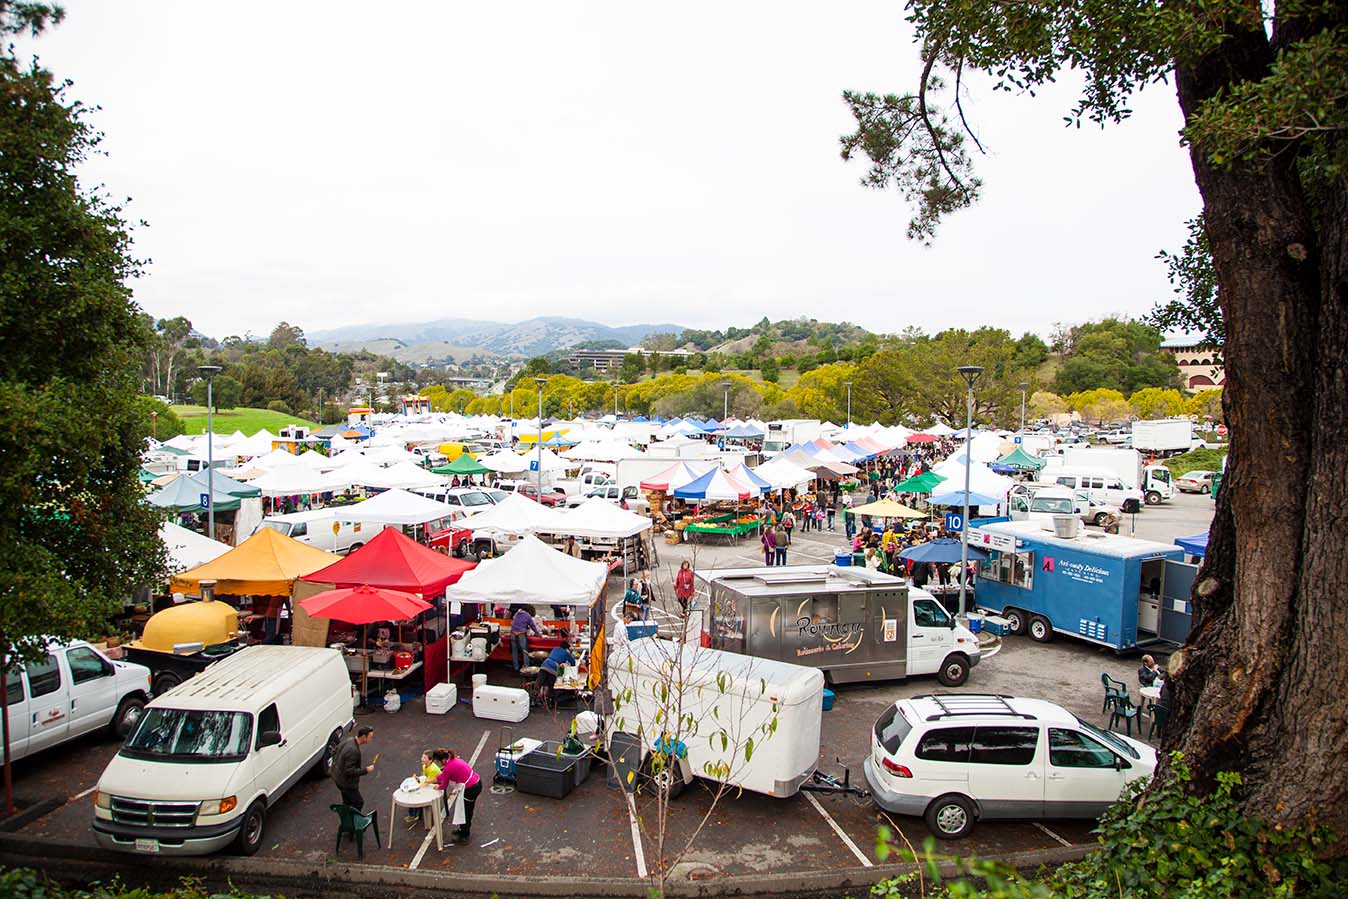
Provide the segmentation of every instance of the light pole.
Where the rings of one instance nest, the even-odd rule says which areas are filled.
[[[1024,432],[1025,422],[1026,392],[1028,388],[1028,383],[1021,382],[1019,385],[1022,397],[1020,419],[1020,431]]]
[[[152,439],[157,439],[157,412],[152,410],[150,414],[152,426]]]
[[[619,416],[619,399],[618,382],[614,381],[614,411],[615,423]]]
[[[723,380],[719,383],[723,390],[723,411],[722,424],[724,424],[726,419],[728,416],[728,393],[731,383],[729,380]]]
[[[213,365],[200,365],[197,370],[206,377],[208,384],[208,395],[207,399],[208,417],[207,440],[208,446],[208,498],[207,502],[208,514],[208,535],[211,539],[215,540],[214,519],[213,458],[213,377],[222,370],[221,366]]]
[[[965,468],[963,514],[963,525],[961,531],[961,559],[960,588],[958,613],[962,617],[966,611],[966,599],[968,575],[968,536],[970,476],[971,468],[971,439],[973,400],[973,384],[984,369],[978,366],[960,366],[957,370],[967,383],[966,417]]]
[[[541,488],[542,470],[543,426],[543,388],[546,382],[546,378],[535,376],[534,381],[538,388],[538,428],[536,474],[537,501],[542,504],[542,492]]]
[[[847,417],[846,428],[850,430],[851,416],[851,408],[852,390],[853,382],[849,381],[845,383],[847,391]]]

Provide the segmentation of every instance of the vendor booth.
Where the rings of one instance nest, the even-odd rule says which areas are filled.
[[[561,538],[570,537],[575,538],[580,559],[604,563],[610,572],[620,571],[625,579],[640,570],[650,568],[658,562],[655,547],[651,541],[652,520],[621,508],[606,500],[593,496],[576,507],[561,514],[559,522],[545,532],[552,536]]]

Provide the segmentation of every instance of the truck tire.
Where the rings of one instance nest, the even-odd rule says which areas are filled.
[[[1121,507],[1121,511],[1130,514],[1136,514],[1140,509],[1139,503],[1135,500],[1130,499],[1124,502]]]
[[[1150,490],[1145,493],[1144,499],[1147,505],[1158,505],[1162,499],[1161,495],[1158,491]]]
[[[938,838],[951,840],[960,839],[968,835],[973,829],[976,819],[973,803],[967,798],[958,794],[948,794],[938,798],[929,805],[924,815],[924,819],[931,832]]]
[[[945,687],[959,687],[965,683],[970,673],[970,668],[968,660],[963,654],[953,653],[946,657],[937,673],[939,682]]]
[[[343,735],[343,729],[336,729],[330,736],[318,761],[313,770],[316,776],[323,778],[330,776],[331,770],[337,750],[340,745]]]
[[[1023,636],[1028,632],[1028,617],[1025,613],[1018,609],[1012,608],[1007,608],[1003,614],[1008,622],[1008,629],[1012,635]]]
[[[1093,524],[1098,527],[1103,527],[1109,517],[1108,513],[1100,512],[1093,517]]]
[[[1029,634],[1031,638],[1037,642],[1046,643],[1053,641],[1054,633],[1050,620],[1045,617],[1036,615],[1030,619],[1029,626]]]
[[[243,817],[235,846],[239,853],[246,856],[254,855],[260,848],[263,841],[266,811],[265,805],[260,798],[249,806]]]
[[[162,671],[155,678],[153,682],[153,692],[156,697],[161,696],[182,682],[182,678],[174,672],[170,671]]]
[[[121,701],[109,725],[112,735],[119,739],[125,739],[135,728],[140,719],[146,704],[144,696],[128,696]]]

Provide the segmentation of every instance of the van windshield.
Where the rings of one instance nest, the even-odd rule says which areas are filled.
[[[1139,755],[1135,749],[1125,741],[1112,732],[1106,731],[1077,717],[1078,722],[1082,729],[1092,736],[1105,743],[1118,752],[1124,754],[1133,759],[1140,759]]]
[[[459,498],[462,505],[472,507],[486,505],[490,504],[490,499],[483,493],[474,491],[460,494]]]
[[[261,523],[266,527],[275,530],[285,536],[289,536],[292,528],[291,523],[287,522],[271,520],[265,520]]]
[[[1031,510],[1035,512],[1058,514],[1072,514],[1073,510],[1072,500],[1064,497],[1036,497],[1031,504]]]
[[[210,763],[236,761],[247,757],[252,731],[252,716],[243,712],[164,709],[146,709],[137,728],[119,753],[135,759],[174,761],[192,763]]]

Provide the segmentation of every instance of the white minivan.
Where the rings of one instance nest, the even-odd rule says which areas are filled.
[[[363,546],[381,527],[349,521],[340,520],[337,509],[328,508],[283,514],[276,514],[265,516],[257,528],[267,527],[298,541],[328,552],[345,553]]]
[[[10,761],[18,760],[32,753],[106,727],[117,737],[124,737],[135,727],[149,698],[151,686],[151,671],[143,665],[110,660],[85,641],[48,641],[46,657],[38,662],[17,665],[7,672],[5,704],[10,733]]]
[[[269,809],[307,772],[327,773],[338,744],[353,722],[351,688],[344,658],[329,648],[268,645],[244,648],[149,703],[137,727],[103,773],[97,785],[93,829],[100,847],[128,852],[191,855],[211,853],[234,843],[243,854],[253,854],[262,846],[265,817]]]

